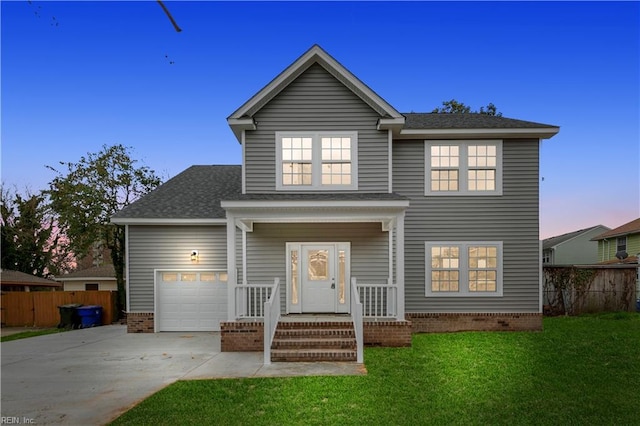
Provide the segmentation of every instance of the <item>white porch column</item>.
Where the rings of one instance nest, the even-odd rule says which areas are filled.
[[[227,265],[228,279],[227,286],[228,316],[227,314],[228,321],[236,321],[236,289],[237,285],[236,260],[235,217],[227,211],[227,223],[226,227],[227,233]]]
[[[397,297],[397,320],[405,320],[405,271],[404,248],[405,247],[404,240],[404,221],[405,213],[402,212],[397,215],[396,222],[396,275]]]

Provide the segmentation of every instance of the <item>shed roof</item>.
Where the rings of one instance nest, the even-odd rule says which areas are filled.
[[[0,281],[2,285],[13,285],[36,286],[61,287],[63,285],[52,280],[13,270],[0,270]]]

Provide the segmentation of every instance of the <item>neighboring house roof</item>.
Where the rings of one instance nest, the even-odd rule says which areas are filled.
[[[591,240],[600,240],[632,234],[640,233],[640,218],[639,218],[632,221],[610,230],[595,237]]]
[[[293,81],[311,66],[316,63],[320,65],[361,99],[382,117],[379,123],[383,129],[385,124],[396,128],[401,127],[405,120],[404,116],[348,70],[334,58],[316,44],[304,53],[263,88],[229,116],[227,120],[239,142],[242,142],[242,130],[255,129],[255,124],[252,119],[253,115],[289,85]]]
[[[226,217],[225,210],[220,207],[220,199],[232,199],[241,194],[241,165],[217,165],[205,166],[192,166],[163,184],[153,191],[118,212],[112,217],[111,221],[118,224],[135,223],[136,219],[149,223],[157,218],[159,225],[164,220],[178,219],[183,220],[220,220]]]
[[[593,230],[596,228],[600,227],[608,229],[602,225],[597,225],[592,227],[583,229],[576,231],[548,238],[543,240],[543,250],[551,249],[552,248],[579,236],[583,234]]]
[[[114,268],[112,264],[108,264],[106,265],[98,266],[77,271],[55,277],[55,281],[86,281],[87,279],[96,280],[115,280],[115,272]]]
[[[21,272],[12,270],[0,270],[0,281],[2,285],[20,285],[34,287],[60,287],[63,285],[52,280],[47,279]]]

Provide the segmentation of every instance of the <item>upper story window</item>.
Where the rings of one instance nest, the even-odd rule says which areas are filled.
[[[502,258],[502,242],[426,242],[425,246],[426,284],[426,297],[476,297],[480,296],[491,297],[502,297],[502,277],[503,273]]]
[[[433,141],[427,140],[425,144],[425,163],[426,167],[425,180],[425,195],[502,195],[502,141],[498,140],[468,141]]]
[[[277,174],[276,190],[357,190],[357,132],[276,132],[276,166]]]

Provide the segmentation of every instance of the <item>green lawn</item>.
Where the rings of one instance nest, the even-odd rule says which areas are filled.
[[[178,382],[155,394],[116,420],[114,425],[166,425],[189,424],[250,425],[325,425],[342,424],[365,425],[467,424],[604,425],[640,424],[640,314],[619,313],[594,316],[545,318],[545,332],[483,332],[414,335],[412,348],[365,348],[366,376],[234,379]]]
[[[68,331],[67,329],[60,328],[48,328],[44,329],[41,329],[26,331],[1,337],[0,338],[0,342],[4,342],[16,340],[38,336],[42,335],[53,334]]]

